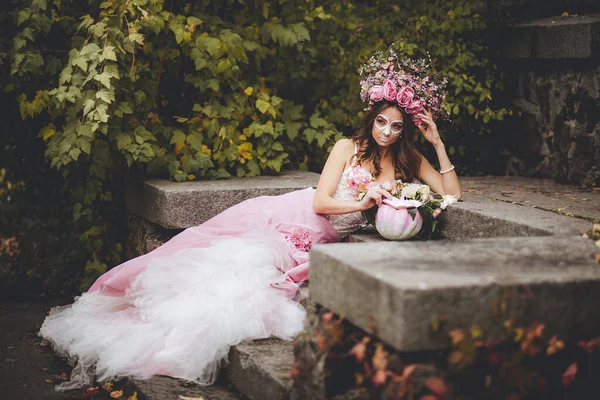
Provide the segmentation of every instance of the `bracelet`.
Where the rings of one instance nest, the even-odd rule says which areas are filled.
[[[454,170],[455,168],[453,164],[449,169],[445,170],[441,170],[439,171],[442,175],[450,172]]]

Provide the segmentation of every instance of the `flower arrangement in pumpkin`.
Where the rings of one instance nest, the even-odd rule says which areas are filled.
[[[377,184],[392,195],[393,199],[384,199],[381,206],[376,206],[363,212],[368,221],[372,224],[383,237],[390,240],[403,240],[411,238],[422,231],[423,225],[431,229],[423,235],[428,238],[437,225],[439,215],[450,205],[458,201],[454,195],[443,195],[433,192],[428,185],[416,183],[404,183],[399,180],[380,183],[373,180],[364,189],[358,191],[358,200],[362,200],[370,187]]]

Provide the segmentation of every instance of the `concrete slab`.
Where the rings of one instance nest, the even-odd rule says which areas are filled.
[[[292,342],[273,338],[240,344],[231,348],[229,356],[230,363],[227,369],[227,375],[230,382],[243,394],[253,400],[260,400],[271,399],[278,400],[288,398],[292,383],[290,375],[294,362],[293,346]]]
[[[314,246],[311,252],[310,290],[311,300],[339,313],[352,323],[367,331],[375,323],[377,336],[401,352],[442,348],[448,345],[446,334],[429,334],[429,324],[437,316],[446,315],[449,329],[478,325],[487,333],[499,333],[506,318],[518,323],[529,324],[536,320],[545,323],[550,331],[566,339],[571,335],[580,337],[600,331],[600,268],[593,258],[596,248],[591,240],[579,237],[524,237],[467,240],[460,243],[448,241],[368,243],[345,243]],[[506,303],[506,312],[494,317],[491,306],[500,301]]]
[[[169,229],[181,229],[198,225],[234,205],[253,197],[278,195],[293,191],[317,186],[319,175],[315,173],[299,171],[287,171],[278,176],[262,176],[247,178],[234,178],[226,180],[184,182],[180,183],[159,179],[150,179],[142,181],[130,181],[126,191],[126,207],[129,212]]]

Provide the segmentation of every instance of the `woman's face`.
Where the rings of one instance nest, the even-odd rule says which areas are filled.
[[[375,118],[372,129],[372,135],[377,144],[381,146],[390,146],[398,140],[402,134],[404,127],[403,115],[396,107],[388,106],[379,113]]]

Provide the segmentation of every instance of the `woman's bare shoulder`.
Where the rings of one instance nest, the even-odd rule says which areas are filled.
[[[354,151],[354,141],[351,139],[347,138],[343,138],[343,139],[338,140],[335,144],[332,150],[332,152],[346,153],[350,152],[352,155]]]

